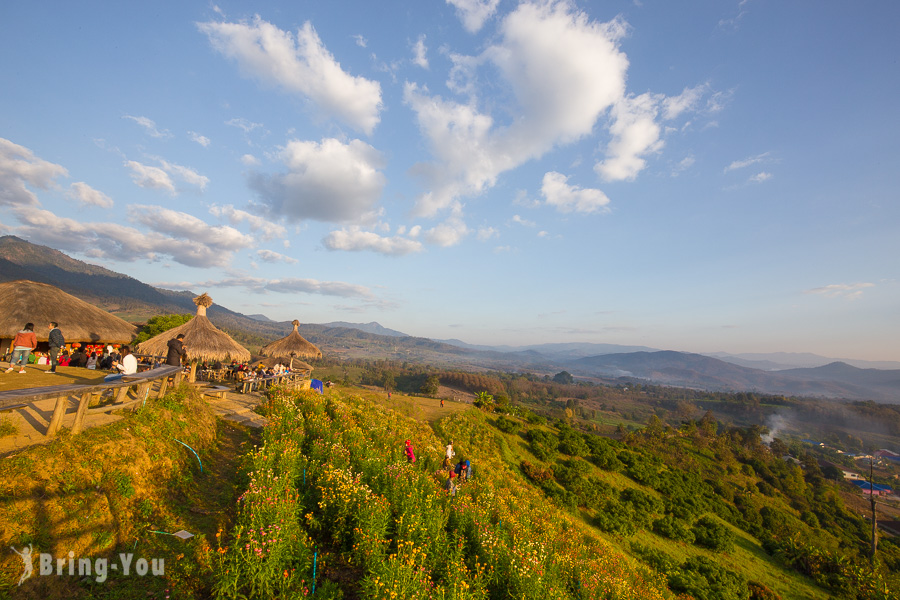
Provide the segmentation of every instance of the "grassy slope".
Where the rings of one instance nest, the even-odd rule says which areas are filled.
[[[65,435],[45,446],[30,447],[0,461],[0,547],[33,545],[35,575],[17,587],[22,570],[21,558],[11,552],[0,554],[0,598],[189,598],[208,589],[208,570],[203,570],[208,542],[226,522],[243,482],[234,479],[238,460],[252,443],[250,432],[216,419],[205,403],[184,386],[160,401],[151,400],[140,413],[128,413],[122,421],[73,436]],[[42,552],[63,558],[70,551],[77,557],[109,557],[111,565],[118,552],[134,552],[136,558],[165,558],[166,577],[116,577],[113,572],[104,584],[76,576],[39,576],[37,554]],[[183,528],[196,536],[186,541],[152,531],[172,533]],[[176,439],[197,450],[203,465],[203,474],[196,457]]]

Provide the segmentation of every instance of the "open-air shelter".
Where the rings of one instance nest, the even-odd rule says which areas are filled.
[[[321,351],[313,344],[307,340],[300,334],[298,330],[300,323],[297,319],[292,321],[293,329],[288,335],[265,346],[260,349],[260,355],[270,357],[289,357],[290,362],[289,367],[293,369],[293,358],[299,358],[314,359],[323,357]],[[310,369],[309,365],[304,365]]]
[[[168,341],[180,334],[184,334],[183,342],[185,347],[187,360],[191,363],[190,382],[195,381],[197,365],[200,361],[213,361],[228,362],[232,360],[245,361],[251,358],[250,352],[224,332],[215,327],[206,315],[207,308],[213,304],[212,299],[205,293],[193,299],[198,313],[188,322],[180,326],[166,331],[138,345],[137,349],[139,353],[162,357],[166,356],[168,349]]]
[[[0,284],[0,355],[6,354],[13,339],[26,323],[33,322],[39,351],[46,351],[48,346],[49,322],[58,322],[67,344],[75,343],[92,344],[116,344],[129,343],[136,333],[137,327],[52,285],[26,280],[17,280]]]

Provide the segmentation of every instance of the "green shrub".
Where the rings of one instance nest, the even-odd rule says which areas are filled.
[[[688,559],[676,570],[668,575],[669,586],[674,592],[689,594],[697,600],[748,600],[750,596],[746,581],[739,575],[722,567],[707,557],[697,556]]]
[[[668,514],[663,517],[654,521],[652,529],[657,534],[670,539],[692,543],[694,542],[694,535],[689,526],[683,520],[676,518],[673,514]]]
[[[692,529],[695,539],[695,544],[717,551],[724,552],[728,552],[733,549],[735,541],[735,536],[729,529],[714,518],[710,516],[704,516],[697,521]]]

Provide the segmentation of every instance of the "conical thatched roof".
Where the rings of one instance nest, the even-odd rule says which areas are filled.
[[[139,344],[137,348],[138,353],[159,356],[165,356],[168,350],[167,342],[180,334],[184,334],[184,342],[187,359],[192,360],[224,361],[234,359],[243,361],[250,358],[250,352],[212,324],[206,316],[206,309],[212,305],[212,301],[206,293],[193,299],[197,307],[197,315],[185,324],[166,331],[157,336]]]
[[[287,336],[271,343],[260,349],[260,354],[264,356],[292,356],[306,358],[321,358],[323,353],[314,345],[301,336],[298,331],[299,321],[295,319],[292,323],[293,327],[293,331]]]
[[[132,340],[137,330],[136,326],[51,285],[27,280],[17,280],[0,284],[0,339],[13,339],[27,322],[33,323],[38,341],[47,341],[50,321],[57,321],[67,342],[98,342],[127,343]]]

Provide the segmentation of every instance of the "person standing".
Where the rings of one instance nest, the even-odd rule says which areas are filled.
[[[20,362],[20,374],[26,373],[25,367],[28,362],[29,355],[37,347],[37,341],[33,323],[26,323],[25,327],[17,333],[12,344],[13,351],[10,359],[9,368],[5,371],[8,373],[13,371],[15,363]]]
[[[49,373],[56,373],[56,368],[58,364],[58,359],[61,348],[65,345],[65,340],[57,322],[50,322],[49,343],[49,350],[50,366]]]
[[[416,459],[410,440],[406,440],[405,445],[405,452],[407,459],[409,463],[415,463]]]
[[[172,366],[181,366],[182,362],[182,358],[186,353],[186,349],[183,342],[184,334],[178,334],[174,339],[170,339],[167,343],[168,349],[167,353],[166,364]]]

